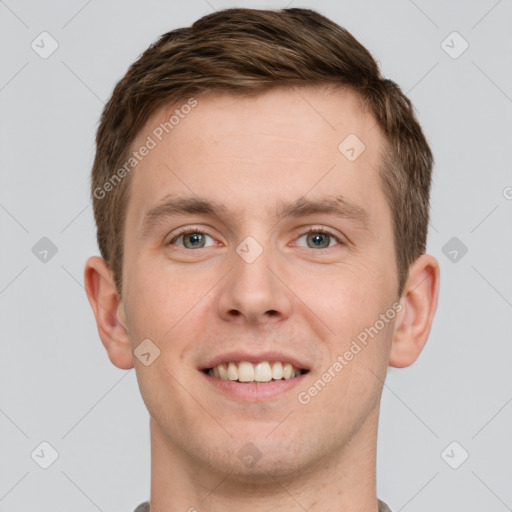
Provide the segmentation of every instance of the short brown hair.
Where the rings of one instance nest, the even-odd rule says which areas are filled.
[[[433,157],[409,100],[393,81],[383,78],[373,57],[348,31],[313,10],[296,8],[277,10],[234,8],[224,10],[202,17],[190,27],[177,29],[164,34],[144,52],[117,84],[103,112],[96,138],[97,149],[92,171],[92,197],[100,251],[112,272],[117,290],[121,295],[125,215],[129,196],[130,175],[114,184],[116,170],[127,160],[132,143],[151,115],[160,108],[206,92],[220,92],[245,95],[260,94],[272,88],[329,84],[350,89],[357,94],[380,128],[386,143],[379,172],[384,193],[393,214],[395,251],[399,278],[398,289],[401,295],[410,264],[425,251],[428,227],[430,186]]]

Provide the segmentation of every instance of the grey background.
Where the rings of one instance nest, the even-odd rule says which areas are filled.
[[[383,394],[378,451],[378,495],[395,511],[512,511],[512,387],[510,326],[512,302],[512,187],[510,160],[512,105],[512,1],[506,0],[450,1],[400,0],[392,1],[244,2],[193,0],[186,3],[165,1],[26,1],[0,0],[0,43],[3,49],[0,71],[1,141],[0,219],[2,232],[2,264],[0,268],[1,353],[0,364],[0,511],[131,511],[149,496],[150,472],[148,414],[141,399],[134,372],[116,369],[109,361],[99,339],[82,283],[84,261],[97,251],[89,190],[89,174],[94,152],[94,136],[102,106],[131,62],[162,33],[190,23],[215,9],[233,6],[268,7],[314,7],[351,31],[380,61],[384,74],[398,82],[413,101],[436,157],[428,251],[440,260],[442,279],[439,307],[430,339],[418,361],[408,369],[390,369]],[[48,59],[41,58],[30,46],[46,30],[60,45]],[[46,470],[38,465],[51,455],[43,440],[58,452],[58,459]],[[470,47],[455,59],[464,42],[450,33],[457,31]],[[58,251],[53,255],[44,238],[50,239]],[[464,449],[470,456],[458,469],[451,469],[463,460]]]

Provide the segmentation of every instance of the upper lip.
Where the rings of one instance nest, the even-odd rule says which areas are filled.
[[[202,370],[211,369],[223,363],[246,361],[255,364],[263,361],[289,363],[296,368],[302,370],[309,370],[310,367],[304,360],[299,357],[286,354],[282,352],[270,351],[271,352],[252,353],[237,351],[233,351],[216,356],[211,359],[204,365],[199,368]]]

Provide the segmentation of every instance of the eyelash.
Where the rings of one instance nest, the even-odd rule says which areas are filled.
[[[192,227],[190,228],[185,228],[180,231],[169,241],[167,245],[171,245],[175,243],[180,237],[185,236],[189,234],[196,233],[205,234],[206,236],[207,234],[203,229],[197,228]],[[207,235],[210,236],[212,239],[211,235]]]
[[[314,234],[323,234],[327,235],[336,240],[338,244],[345,245],[345,244],[340,238],[340,237],[329,231],[324,228],[319,228],[311,227],[297,237],[297,239],[305,235]],[[177,233],[168,243],[167,245],[171,245],[175,243],[180,237],[195,233],[205,234],[213,238],[209,235],[202,229],[198,228],[191,227],[185,228]],[[319,251],[333,248],[334,247],[318,248],[314,250]],[[199,250],[197,249],[191,249],[194,250]]]
[[[340,238],[340,237],[329,231],[324,228],[318,228],[312,227],[305,230],[307,231],[303,233],[297,238],[300,238],[305,235],[314,234],[323,234],[327,235],[336,240],[338,244],[343,244],[343,242]],[[331,249],[336,246],[332,246],[334,247],[318,248],[314,250],[318,251],[330,249]]]

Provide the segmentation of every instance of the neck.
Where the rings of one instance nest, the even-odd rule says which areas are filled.
[[[151,512],[198,512],[223,512],[227,510],[236,510],[240,512],[255,512],[263,510],[272,510],[276,512],[290,512],[302,509],[311,512],[378,512],[378,503],[376,495],[376,446],[378,422],[378,407],[366,419],[365,423],[347,443],[304,468],[296,469],[293,473],[285,474],[269,470],[255,478],[245,475],[241,476],[232,471],[223,472],[194,459],[180,447],[176,446],[163,432],[152,418],[150,423],[151,441],[151,495],[150,506]]]

